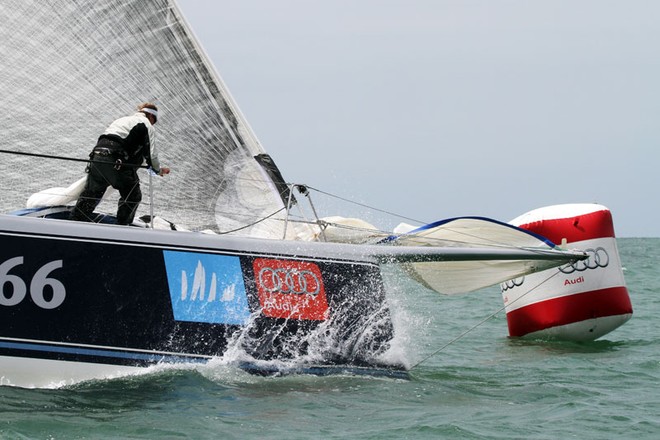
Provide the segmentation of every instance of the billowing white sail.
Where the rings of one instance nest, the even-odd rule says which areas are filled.
[[[83,177],[66,188],[62,187],[55,187],[46,189],[31,195],[28,199],[26,205],[27,208],[38,208],[62,205],[67,205],[75,202],[83,192],[87,178]]]
[[[440,293],[448,294],[465,293],[548,268],[557,266],[556,262],[540,258],[536,259],[535,255],[554,249],[555,245],[543,237],[507,224],[486,218],[476,217],[463,217],[440,221],[417,228],[402,224],[397,228],[402,234],[390,238],[391,242],[405,246],[413,246],[474,249],[479,251],[471,253],[466,251],[463,255],[443,261],[409,263],[405,266],[410,275],[426,286]],[[515,258],[504,255],[496,256],[498,249],[518,249],[522,253]],[[526,257],[523,252],[529,252]]]

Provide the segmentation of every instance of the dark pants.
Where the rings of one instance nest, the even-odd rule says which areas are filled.
[[[119,170],[115,169],[115,158],[111,156],[102,156],[95,153],[92,158],[94,162],[90,163],[89,172],[85,188],[79,198],[70,218],[79,221],[94,221],[93,211],[99,203],[107,188],[111,186],[119,191],[120,196],[117,214],[117,224],[126,225],[132,223],[137,209],[142,197],[138,178],[135,167],[123,165]]]

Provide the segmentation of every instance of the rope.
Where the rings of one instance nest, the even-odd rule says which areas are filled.
[[[61,160],[76,162],[92,163],[107,164],[108,162],[90,159],[84,159],[62,156],[33,153],[0,149],[0,153],[33,157]],[[149,169],[149,166],[126,163],[121,163],[121,167],[125,166],[135,168]],[[92,211],[92,216],[86,215],[85,216],[89,222],[94,222],[98,217],[93,215]],[[133,193],[133,192],[139,185],[139,181],[136,181],[127,196]],[[119,207],[126,202],[124,197],[120,197],[119,202]],[[88,197],[86,200],[97,200],[97,205],[101,200],[101,198],[97,199]],[[107,177],[102,174],[102,176],[109,186],[111,185]]]
[[[260,223],[264,221],[285,210],[285,208],[281,208],[267,216],[253,222],[232,230],[224,231],[218,233],[222,235],[236,232],[250,227]]]
[[[432,357],[433,357],[454,343],[461,339],[474,330],[479,327],[499,313],[503,311],[507,306],[506,304],[470,328],[449,341],[433,352],[414,364],[410,369],[411,371]],[[512,302],[508,305],[514,304],[521,299],[547,282],[560,273],[559,270],[542,281]]]
[[[61,156],[32,153],[25,152],[0,149],[0,153],[3,153],[19,155],[42,158],[62,160],[78,162],[93,163],[105,163],[107,162],[92,160],[94,159],[84,159],[76,158]],[[146,165],[138,165],[132,164],[122,163],[122,166],[126,166],[145,169],[150,168]]]
[[[331,197],[353,204],[372,210],[382,213],[390,215],[422,224],[429,223],[423,221],[404,216],[393,212],[384,210],[368,205],[358,202],[336,195],[306,185],[302,185],[309,189],[316,191],[321,194]]]

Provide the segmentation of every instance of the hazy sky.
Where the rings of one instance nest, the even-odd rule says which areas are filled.
[[[427,222],[462,215],[479,215],[506,221],[534,208],[561,203],[596,202],[611,208],[618,237],[660,236],[659,172],[660,122],[660,1],[620,0],[506,0],[178,0],[182,11],[264,147],[274,158],[287,181],[301,183],[372,206]],[[335,214],[355,215],[358,211]]]

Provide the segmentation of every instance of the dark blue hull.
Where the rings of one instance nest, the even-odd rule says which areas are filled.
[[[380,370],[402,372],[404,366],[383,364],[377,359],[387,350],[394,333],[378,264],[341,246],[292,243],[135,228],[0,215],[0,276],[4,281],[0,304],[0,356],[88,364],[145,367],[161,363],[204,362],[223,355],[229,347],[239,348],[247,371],[279,375],[286,371],[268,365],[268,361],[300,364],[287,372],[308,372],[347,371]]]

